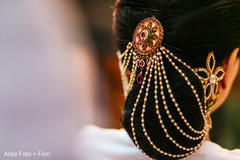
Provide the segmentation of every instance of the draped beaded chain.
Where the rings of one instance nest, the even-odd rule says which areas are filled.
[[[135,83],[141,86],[131,113],[131,124],[133,140],[138,149],[149,158],[153,159],[145,153],[139,144],[136,131],[136,127],[141,127],[144,135],[151,146],[162,155],[175,158],[183,158],[192,154],[198,150],[206,139],[210,128],[208,124],[208,112],[206,96],[206,88],[210,85],[206,79],[202,80],[198,73],[200,71],[206,71],[203,69],[193,69],[185,62],[180,59],[163,46],[161,44],[163,37],[163,28],[160,22],[153,17],[151,18],[146,18],[136,27],[133,38],[133,42],[128,43],[126,51],[122,54],[118,52],[119,63],[122,77],[125,99]],[[194,128],[187,119],[181,109],[173,93],[167,75],[163,58],[165,58],[169,63],[185,81],[187,85],[191,90],[195,97],[199,107],[199,111],[204,122],[204,125],[201,130]],[[176,147],[184,152],[183,154],[179,154],[169,153],[169,151],[165,151],[159,147],[154,143],[149,135],[145,123],[148,119],[145,119],[145,113],[148,107],[147,104],[149,96],[149,92],[152,84],[154,84],[154,96],[156,116],[158,117],[159,123],[167,139],[171,141]],[[166,126],[161,111],[166,113],[167,117],[177,130],[185,137],[198,143],[196,146],[190,147],[185,146],[176,140],[170,133]],[[184,67],[193,72],[199,79],[202,84],[204,92],[204,99],[202,104],[200,97],[195,88],[187,76],[176,64],[177,61]],[[166,90],[179,116],[186,126],[195,136],[188,134],[182,128],[175,120],[169,108],[166,98],[167,95],[164,91]],[[136,126],[135,121],[137,109],[141,110],[141,126]],[[131,75],[128,83],[128,77],[126,77],[126,70],[129,68],[130,60],[132,60]],[[143,98],[143,103],[141,107],[139,103],[141,98]],[[218,79],[216,77],[215,79],[219,81],[222,77]],[[162,100],[160,105],[159,99]],[[145,73],[143,77],[143,69]],[[164,109],[160,111],[160,107]],[[157,94],[160,93],[160,98]],[[211,58],[215,56],[208,56]],[[211,94],[216,97],[212,92]]]

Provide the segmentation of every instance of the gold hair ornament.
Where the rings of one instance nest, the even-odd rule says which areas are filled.
[[[145,19],[139,23],[135,30],[133,37],[133,41],[128,43],[127,47],[124,53],[117,52],[122,79],[125,99],[131,90],[135,81],[141,86],[131,115],[131,124],[134,142],[141,152],[151,159],[141,148],[138,143],[136,136],[134,121],[134,118],[137,107],[141,97],[144,96],[144,100],[141,115],[141,125],[145,136],[154,149],[163,155],[175,158],[183,158],[190,155],[200,148],[207,135],[212,124],[208,124],[209,120],[209,108],[215,103],[220,92],[218,84],[223,78],[225,73],[222,67],[218,67],[215,72],[215,58],[213,52],[209,53],[207,60],[207,69],[201,68],[193,69],[163,46],[161,46],[164,34],[164,31],[161,23],[153,16],[153,17]],[[173,95],[165,69],[163,58],[164,56],[184,79],[196,98],[204,123],[204,127],[200,130],[195,129],[188,121],[181,110],[181,108]],[[149,136],[145,126],[145,115],[146,107],[151,81],[154,81],[154,86],[155,90],[154,92],[156,115],[158,116],[159,122],[167,138],[180,149],[186,152],[185,154],[175,154],[164,151],[155,145]],[[179,132],[184,136],[191,140],[196,141],[201,140],[197,146],[191,148],[182,145],[171,136],[164,124],[159,108],[158,93],[160,93],[164,109],[166,112],[167,116]],[[190,70],[201,80],[204,91],[204,104],[202,104],[199,95],[184,72],[176,65],[174,61],[177,61]],[[174,119],[168,107],[164,91],[164,87],[167,88],[170,97],[176,109],[182,120],[191,131],[199,136],[191,136],[184,131]],[[132,62],[130,79],[126,76],[126,72],[129,67],[131,60]],[[143,74],[143,70],[145,70],[145,74]],[[139,69],[139,74],[136,73]],[[145,90],[145,94],[143,95],[144,90]],[[165,83],[165,86],[162,84]]]
[[[223,67],[217,67],[215,71],[216,61],[213,52],[210,52],[207,58],[206,65],[206,69],[204,68],[198,68],[194,69],[194,70],[196,74],[202,82],[205,93],[207,104],[208,111],[209,111],[218,98],[220,94],[219,87],[219,83],[223,78],[225,74],[224,69]]]

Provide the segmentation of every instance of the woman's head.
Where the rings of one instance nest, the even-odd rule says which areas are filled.
[[[186,56],[197,66],[203,65],[209,51],[214,51],[214,52],[219,63],[236,48],[240,45],[239,15],[240,9],[239,11],[240,0],[212,0],[208,1],[200,0],[193,1],[187,0],[120,0],[116,1],[116,8],[114,14],[114,31],[116,38],[117,45],[122,53],[125,49],[128,42],[132,41],[133,32],[140,21],[148,17],[155,16],[163,25],[165,33],[163,44],[168,44],[183,51]]]
[[[164,30],[164,35],[162,45],[171,51],[175,55],[194,68],[206,67],[206,58],[209,52],[213,51],[217,62],[217,66],[223,66],[226,74],[220,85],[223,91],[213,109],[215,110],[225,99],[231,87],[232,83],[235,78],[239,64],[236,58],[240,44],[240,0],[227,0],[223,1],[215,0],[208,1],[200,0],[193,1],[185,0],[117,0],[114,15],[114,22],[113,27],[118,49],[123,53],[126,49],[127,44],[132,41],[135,28],[143,19],[154,16],[162,23]],[[204,122],[198,107],[195,96],[184,80],[173,66],[165,59],[163,59],[165,66],[167,76],[173,93],[184,115],[191,125],[197,130],[201,130],[204,126]],[[184,154],[186,151],[181,150],[167,138],[163,128],[160,124],[155,109],[155,97],[154,88],[149,87],[148,101],[146,102],[145,123],[146,129],[155,145],[163,150],[177,154]],[[144,104],[144,98],[140,98],[135,114],[135,118],[134,122],[139,144],[143,151],[153,158],[158,159],[172,159],[167,156],[158,152],[151,145],[142,130],[141,121],[142,108]],[[182,135],[170,121],[163,104],[163,99],[159,99],[159,110],[162,114],[162,119],[170,135],[180,144],[187,147],[194,147],[198,145],[200,141],[193,141]],[[127,97],[124,109],[124,114],[123,125],[133,140],[134,138],[131,126],[131,116],[141,85],[135,82],[130,92]],[[170,112],[183,131],[192,136],[197,136],[197,134],[191,132],[179,116],[171,97],[166,95],[166,100]],[[202,86],[198,78],[184,66],[179,63],[178,66],[187,76],[195,88],[203,103],[204,94]],[[161,93],[157,94],[161,97]],[[164,93],[168,92],[166,89]],[[165,82],[163,85],[167,85]]]

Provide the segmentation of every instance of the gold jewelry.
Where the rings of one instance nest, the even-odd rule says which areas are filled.
[[[214,71],[216,63],[213,52],[209,53],[207,60],[207,69],[201,68],[193,69],[163,46],[162,43],[164,32],[162,25],[155,17],[145,19],[139,23],[134,32],[133,41],[128,43],[126,51],[122,54],[118,51],[119,64],[122,77],[124,93],[125,99],[136,81],[141,86],[131,115],[131,123],[133,138],[136,145],[141,152],[151,159],[141,148],[136,137],[134,120],[137,107],[141,97],[143,96],[144,98],[141,115],[141,125],[145,136],[153,148],[163,155],[175,158],[183,158],[190,155],[200,148],[208,133],[211,128],[209,124],[209,108],[215,103],[220,92],[218,88],[218,84],[223,78],[225,73],[222,67],[219,67]],[[199,109],[204,122],[204,127],[200,130],[195,129],[188,121],[181,110],[181,109],[172,92],[166,72],[164,64],[163,57],[171,64],[184,79],[194,95],[199,106]],[[167,138],[178,148],[187,152],[184,154],[175,154],[164,151],[155,145],[149,136],[145,126],[145,111],[146,111],[151,81],[154,81],[154,94],[156,114],[158,116],[159,122]],[[163,103],[163,106],[166,113],[171,122],[182,135],[193,141],[200,141],[197,146],[188,148],[182,145],[171,136],[165,126],[159,109],[158,92],[160,92]],[[197,91],[183,71],[176,65],[175,61],[180,63],[194,73],[201,81],[204,91],[204,103],[203,105],[197,92]],[[178,113],[182,120],[191,131],[199,136],[191,136],[184,131],[174,119],[168,107],[166,99],[166,95],[164,92],[164,88],[166,88],[171,99]],[[132,61],[131,73],[129,83],[126,75],[126,70],[128,69],[131,59]],[[143,76],[143,70],[145,73]],[[162,84],[165,83],[165,86]]]
[[[225,74],[224,69],[223,67],[217,67],[215,71],[214,71],[216,63],[215,57],[213,53],[214,52],[210,52],[207,58],[206,65],[207,69],[203,68],[198,68],[194,69],[195,72],[201,81],[203,85],[204,91],[205,91],[206,101],[208,101],[207,106],[207,111],[210,111],[211,107],[216,103],[216,101],[220,94],[218,83],[222,80]],[[202,72],[202,76],[201,74]]]

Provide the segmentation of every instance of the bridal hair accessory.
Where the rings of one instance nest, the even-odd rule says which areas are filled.
[[[208,110],[210,110],[212,106],[216,103],[216,101],[220,94],[218,83],[219,85],[219,83],[223,78],[225,74],[223,67],[219,67],[214,70],[216,65],[216,61],[213,52],[210,52],[207,58],[206,65],[206,69],[204,68],[198,68],[194,69],[195,72],[198,77],[201,81],[202,82],[205,93],[205,99],[207,102],[207,106]]]
[[[136,81],[141,86],[131,114],[131,123],[133,138],[138,149],[151,159],[141,148],[136,137],[134,120],[137,107],[141,97],[144,97],[141,114],[141,125],[145,136],[151,146],[160,153],[166,156],[176,158],[183,158],[190,155],[200,148],[208,133],[211,128],[209,117],[211,107],[216,101],[220,93],[220,90],[218,84],[223,78],[225,73],[223,68],[219,67],[215,70],[216,61],[213,52],[209,53],[206,63],[206,68],[201,68],[193,69],[187,64],[177,57],[162,45],[162,43],[164,32],[162,24],[153,16],[153,17],[145,19],[139,23],[135,30],[133,37],[133,41],[128,43],[127,47],[124,53],[117,52],[122,79],[125,99]],[[204,123],[202,130],[198,130],[191,126],[181,110],[181,108],[176,100],[171,88],[165,69],[163,58],[165,58],[176,70],[184,79],[192,91],[198,104]],[[165,151],[155,145],[148,133],[145,126],[145,111],[147,107],[147,103],[151,81],[154,81],[154,88],[155,110],[159,120],[159,122],[166,136],[175,146],[184,151],[184,154],[176,154]],[[169,133],[164,124],[160,110],[160,106],[163,106],[167,116],[179,132],[188,139],[199,142],[197,146],[189,148],[178,143]],[[181,69],[177,66],[175,62],[178,62],[194,73],[200,80],[202,84],[204,92],[204,104],[201,103],[200,97],[189,79]],[[166,99],[166,94],[163,89],[166,88],[171,99],[180,117],[189,129],[195,136],[190,135],[184,131],[174,119],[169,109]],[[127,77],[126,72],[132,64],[130,78]],[[160,93],[163,105],[159,105],[158,97],[159,97],[158,93]]]

